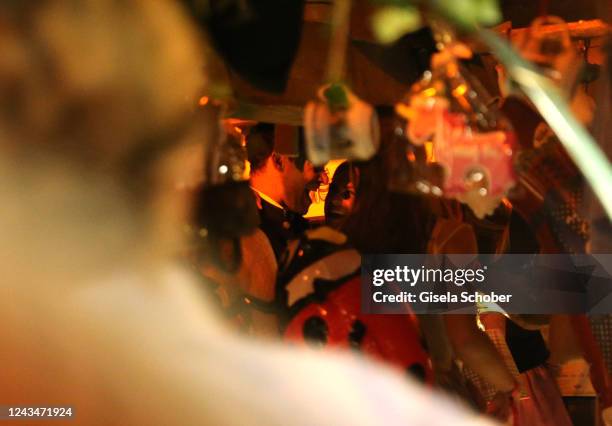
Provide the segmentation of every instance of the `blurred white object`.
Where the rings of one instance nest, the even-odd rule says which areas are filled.
[[[330,86],[324,86],[319,93],[319,99],[308,103],[305,107],[304,114],[304,126],[306,141],[306,150],[308,157],[315,166],[322,166],[332,159],[367,160],[377,152],[380,141],[378,117],[372,106],[360,99],[344,86],[339,86],[343,91],[347,101],[342,107],[335,107],[326,100],[324,93]]]

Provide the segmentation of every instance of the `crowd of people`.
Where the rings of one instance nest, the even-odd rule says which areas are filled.
[[[330,179],[306,158],[302,128],[264,122],[237,125],[244,136],[249,179],[218,185],[203,178],[203,162],[212,143],[200,130],[219,125],[192,112],[206,83],[204,37],[177,2],[140,0],[77,2],[73,1],[0,2],[0,185],[4,203],[0,210],[2,283],[0,287],[0,405],[75,406],[75,425],[244,425],[248,424],[277,425],[485,425],[522,419],[521,425],[572,425],[555,382],[555,367],[578,354],[566,317],[508,317],[491,311],[472,315],[412,315],[363,315],[360,310],[359,275],[362,253],[472,253],[480,255],[539,252],[542,244],[523,216],[506,201],[492,215],[480,220],[455,200],[388,191],[385,185],[396,155],[394,111],[380,107],[381,148],[370,161],[342,162]],[[328,183],[324,223],[304,218],[316,189]],[[500,332],[513,357],[510,365],[489,335]],[[541,328],[551,329],[545,341]]]
[[[285,131],[275,131],[275,126],[267,123],[250,124],[245,130],[248,159],[251,166],[250,184],[259,215],[259,227],[241,239],[243,262],[257,279],[239,283],[240,291],[236,293],[237,280],[216,281],[210,273],[204,273],[215,288],[222,308],[243,331],[253,335],[277,336],[290,344],[313,346],[321,350],[348,349],[389,364],[415,378],[449,394],[480,411],[506,421],[523,392],[530,393],[529,404],[522,405],[523,424],[571,424],[550,366],[552,350],[555,363],[562,363],[578,353],[568,354],[573,335],[562,316],[551,322],[549,318],[516,316],[511,319],[497,312],[483,312],[479,315],[411,315],[408,308],[406,315],[390,319],[383,325],[369,322],[368,316],[361,314],[359,279],[360,254],[382,253],[471,253],[482,256],[539,251],[537,239],[524,220],[508,203],[501,203],[493,215],[479,220],[464,206],[455,201],[421,195],[396,193],[384,189],[394,152],[395,118],[389,110],[379,109],[382,134],[380,151],[373,159],[363,162],[342,162],[334,172],[325,201],[325,223],[310,223],[303,217],[310,204],[309,194],[324,180],[304,155],[304,140],[298,127],[292,135],[291,143],[287,143]],[[497,347],[484,329],[503,335],[513,356],[511,363],[502,357],[504,348]],[[552,328],[553,339],[546,343],[540,330],[544,326]],[[241,303],[241,309],[234,309],[234,303]],[[561,339],[564,345],[563,351],[558,348]],[[235,301],[226,295],[234,293]]]

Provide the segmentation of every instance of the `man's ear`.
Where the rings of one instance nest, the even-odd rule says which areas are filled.
[[[284,168],[282,156],[275,152],[273,152],[271,156],[272,163],[276,169],[280,172],[283,172]]]

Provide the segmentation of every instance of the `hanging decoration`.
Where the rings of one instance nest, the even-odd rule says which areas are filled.
[[[374,109],[355,95],[345,86],[341,84],[333,84],[320,88],[319,100],[308,103],[305,108],[304,122],[308,156],[315,166],[322,166],[330,160],[346,158],[357,160],[366,160],[370,158],[376,153],[379,143],[379,135],[378,120]]]
[[[402,125],[396,132],[405,148],[405,155],[393,159],[391,178],[389,184],[391,191],[417,192],[456,199],[468,205],[479,219],[492,213],[516,181],[513,166],[514,133],[508,121],[495,109],[487,105],[486,100],[490,98],[481,86],[459,63],[459,59],[471,57],[471,51],[464,45],[455,41],[446,29],[436,35],[442,50],[432,57],[432,70],[425,73],[422,80],[414,85],[403,101],[396,104],[396,112]]]
[[[427,9],[430,13],[448,22],[459,31],[471,35],[490,50],[503,65],[515,91],[519,90],[533,105],[557,135],[561,143],[586,179],[608,215],[612,219],[612,199],[609,195],[612,191],[612,167],[606,156],[593,138],[572,114],[568,106],[567,98],[549,78],[542,75],[539,69],[519,55],[502,37],[490,30],[483,29],[480,25],[491,25],[500,20],[501,14],[495,1],[474,0],[470,1],[438,0],[429,0]],[[422,2],[386,0],[386,3],[398,5],[415,4],[422,5]],[[399,38],[399,34],[394,34],[395,39]]]
[[[328,84],[323,85],[319,90],[317,99],[306,104],[304,112],[304,126],[307,155],[315,166],[322,166],[332,159],[368,160],[377,152],[379,144],[379,126],[377,116],[372,106],[361,100],[342,82],[344,75],[349,34],[350,0],[339,0],[334,2],[333,8],[331,41],[328,54],[327,77]]]
[[[542,73],[553,81],[570,98],[573,92],[583,65],[577,50],[572,44],[568,26],[564,20],[555,16],[540,16],[533,21],[527,31],[523,32],[515,44],[524,58],[541,68]]]
[[[498,35],[486,30],[480,30],[477,37],[489,47],[504,66],[513,86],[523,94],[529,100],[542,116],[556,135],[599,199],[608,216],[612,219],[612,199],[609,195],[612,191],[612,167],[606,156],[593,138],[572,113],[568,105],[566,98],[557,85],[547,77],[542,75],[538,69],[523,58],[502,39]]]

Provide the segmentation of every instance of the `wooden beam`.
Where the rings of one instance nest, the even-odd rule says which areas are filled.
[[[236,102],[236,104],[231,108],[226,117],[252,121],[296,125],[302,125],[303,117],[303,107],[291,105],[274,105],[256,104],[244,102]]]
[[[567,25],[560,25],[558,24],[542,26],[541,29],[544,34],[552,35],[561,34],[567,30],[568,30],[571,38],[576,39],[589,39],[603,37],[610,33],[610,26],[601,20],[597,19],[593,20],[587,20],[567,23]],[[530,28],[510,28],[509,33],[510,39],[513,41],[522,39],[526,35]],[[505,29],[504,33],[507,33]]]

